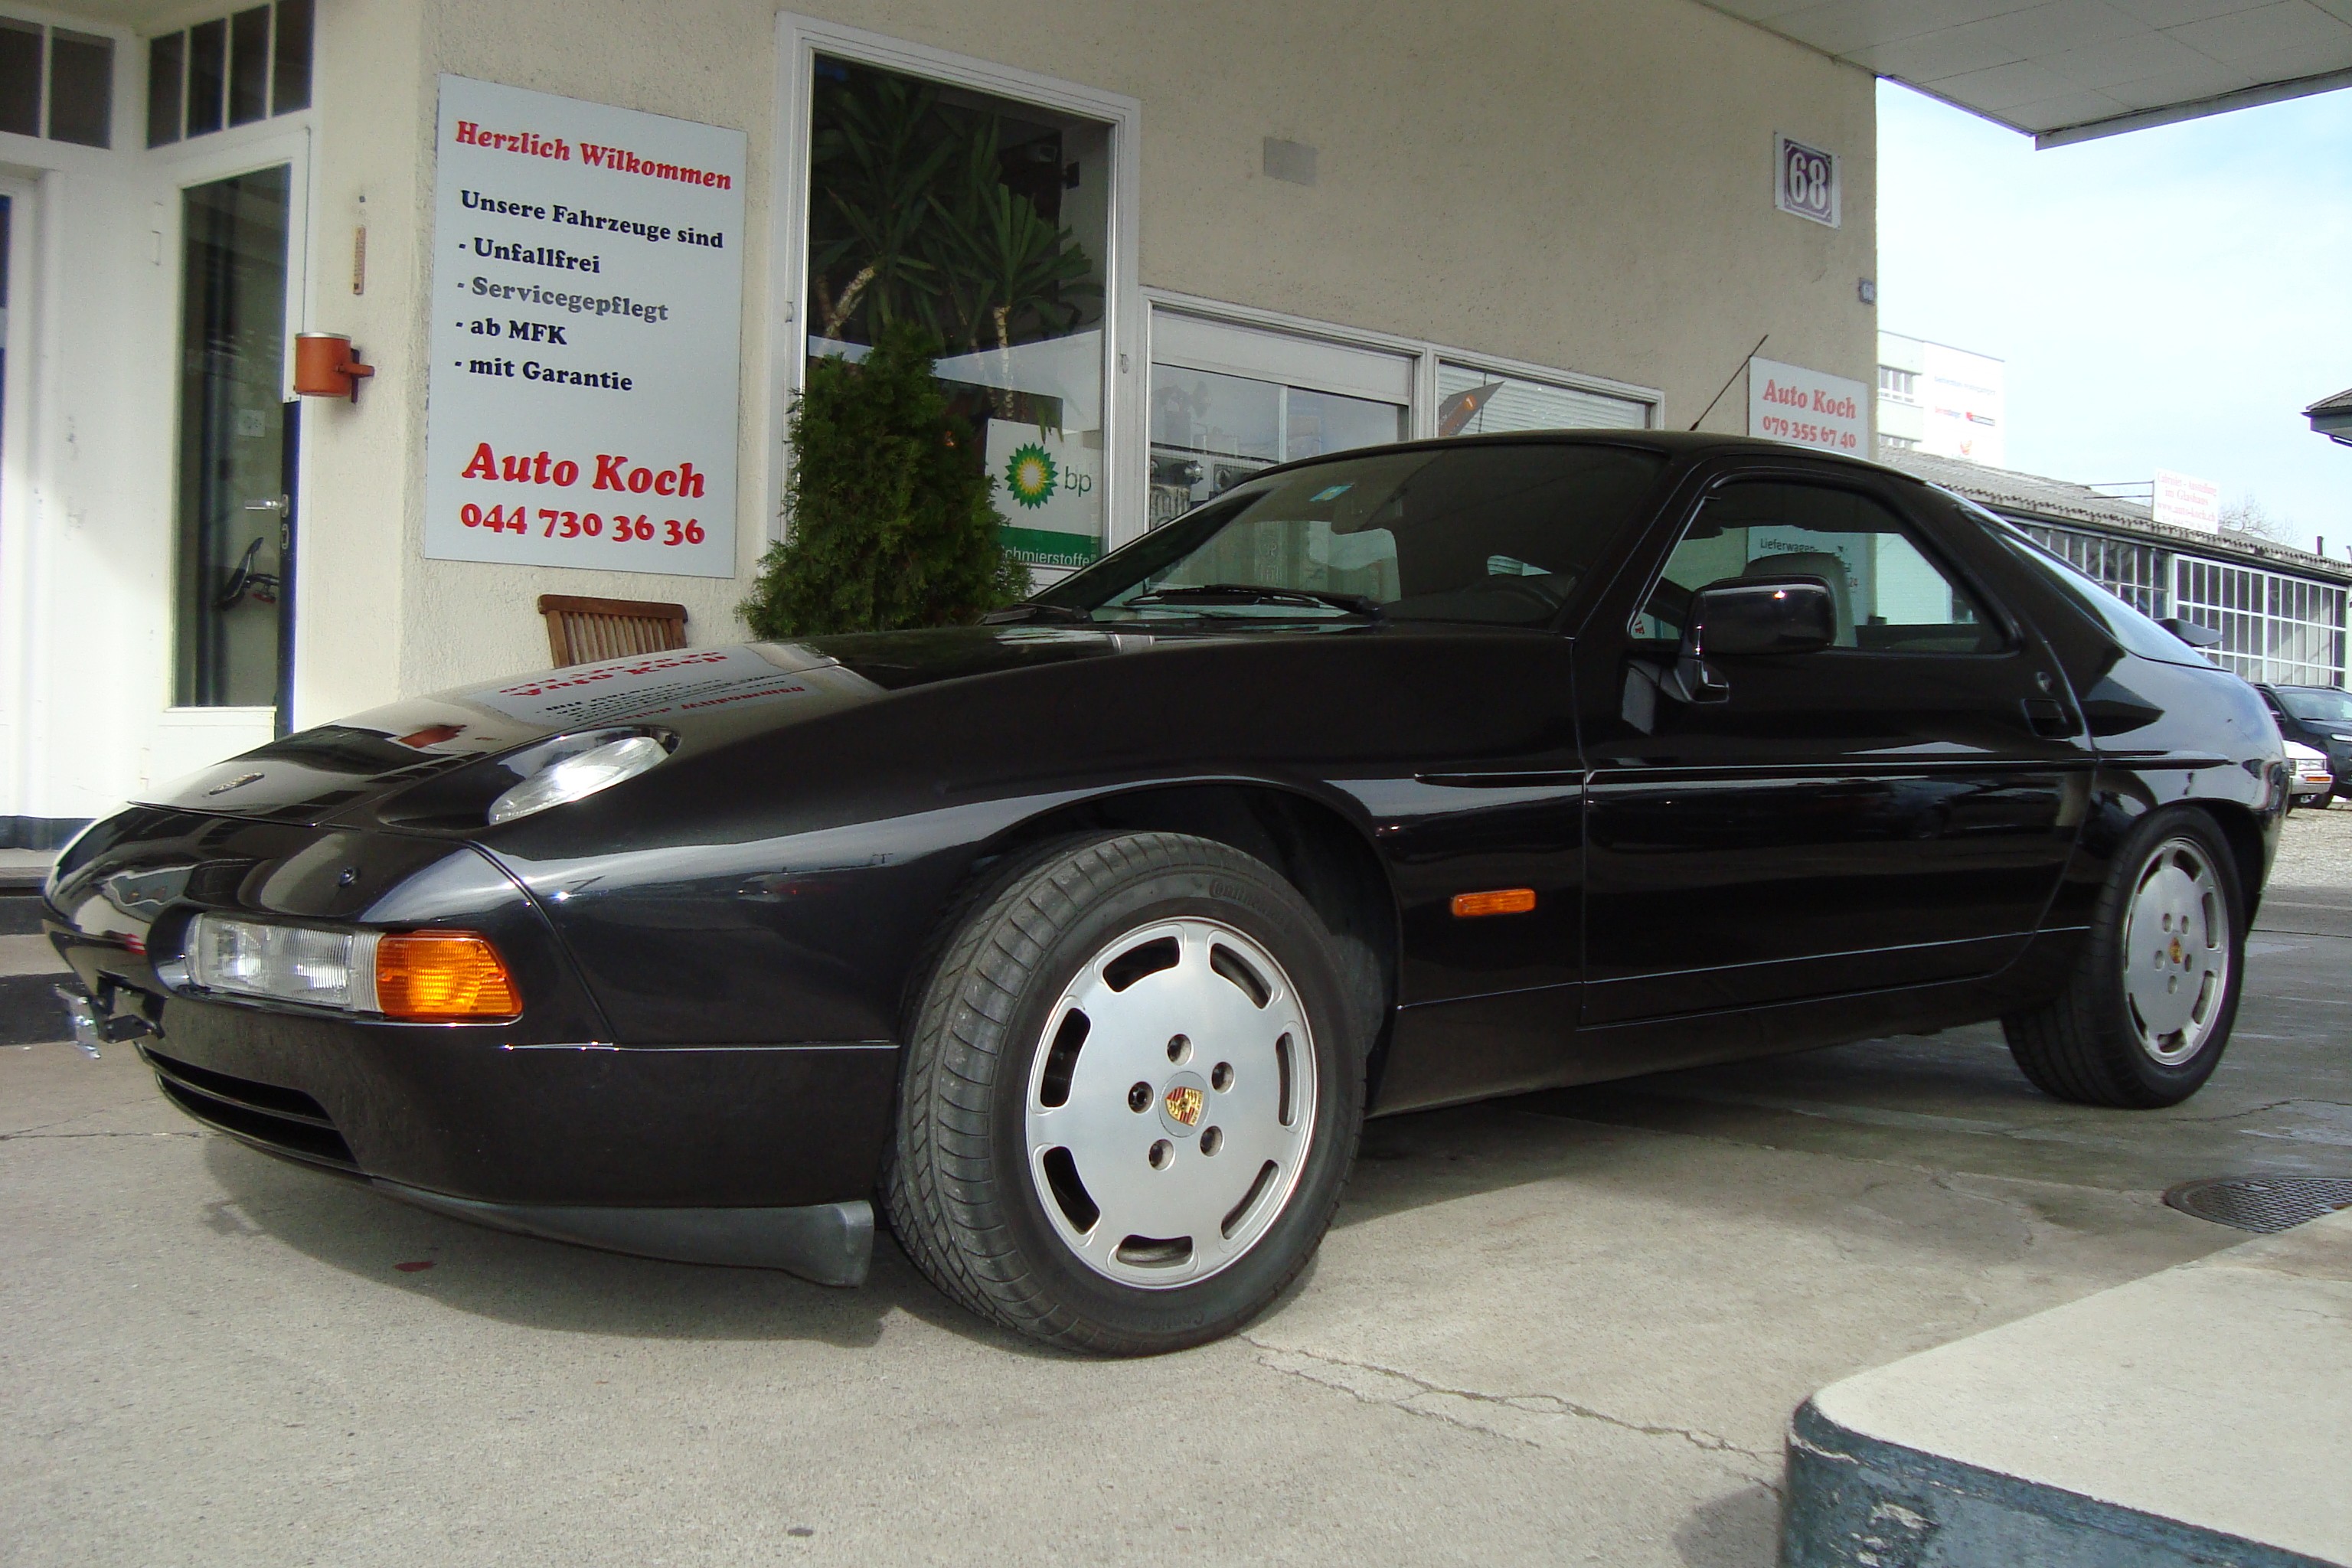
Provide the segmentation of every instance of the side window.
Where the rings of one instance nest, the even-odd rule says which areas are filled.
[[[1637,638],[1678,639],[1691,595],[1723,580],[1790,575],[1819,577],[1829,586],[1837,609],[1836,647],[1868,651],[1932,653],[1990,653],[2002,647],[2001,632],[1965,589],[1922,551],[1905,524],[1884,505],[1860,493],[1811,484],[1758,481],[1729,484],[1707,498],[1677,546],[1632,631]]]

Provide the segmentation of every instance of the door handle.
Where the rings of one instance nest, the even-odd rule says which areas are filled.
[[[257,511],[272,511],[283,514],[289,509],[289,499],[287,495],[281,494],[274,498],[248,500],[243,504],[243,510]]]
[[[2079,719],[2064,703],[2054,698],[2023,698],[2021,704],[2029,729],[2038,736],[2053,739],[2063,739],[2078,733],[2081,727]]]

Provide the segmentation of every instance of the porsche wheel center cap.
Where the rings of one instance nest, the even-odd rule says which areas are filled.
[[[1170,1079],[1160,1098],[1160,1110],[1163,1125],[1176,1137],[1190,1137],[1198,1130],[1205,1109],[1207,1084],[1199,1075],[1184,1071]]]

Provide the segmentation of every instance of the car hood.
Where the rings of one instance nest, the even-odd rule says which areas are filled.
[[[1353,622],[1265,630],[1103,630],[1081,626],[976,626],[688,649],[600,661],[403,700],[296,733],[137,796],[134,803],[310,826],[362,812],[435,780],[513,753],[555,735],[598,728],[642,728],[696,750],[793,725],[905,690],[1085,659],[1141,655],[1208,641],[1359,634],[1370,629]]]

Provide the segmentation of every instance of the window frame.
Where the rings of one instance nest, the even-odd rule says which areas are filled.
[[[1139,520],[1144,510],[1148,360],[1144,351],[1144,303],[1139,278],[1141,108],[1139,99],[784,10],[776,16],[775,116],[772,149],[767,369],[761,379],[770,395],[762,456],[767,472],[748,474],[745,483],[768,499],[767,540],[780,541],[791,459],[785,431],[790,406],[805,383],[808,332],[806,300],[814,66],[819,54],[1102,122],[1109,128],[1111,175],[1104,270],[1103,429],[1108,448],[1103,468],[1103,552],[1123,542],[1119,521],[1130,509]]]
[[[1706,476],[1673,526],[1669,542],[1659,554],[1630,606],[1622,632],[1631,649],[1653,654],[1680,644],[1640,636],[1636,628],[1675,552],[1706,506],[1721,491],[1742,483],[1801,484],[1857,495],[1880,506],[1896,521],[1905,537],[1935,569],[1970,595],[1999,638],[1999,647],[1965,651],[1830,647],[1816,651],[1845,657],[1888,658],[1910,660],[1927,658],[1993,658],[2014,655],[2023,644],[2020,623],[2000,599],[1988,589],[1980,574],[1968,569],[1912,510],[1901,505],[1886,487],[1873,483],[1867,475],[1828,472],[1796,465],[1766,464],[1721,470]]]
[[[289,212],[279,402],[291,401],[296,337],[310,316],[310,260],[317,238],[318,208],[308,115],[306,109],[152,149],[144,153],[159,174],[159,189],[169,194],[163,216],[162,247],[172,273],[167,292],[172,330],[175,340],[186,308],[184,218],[185,192],[194,187],[282,165],[289,170]],[[158,710],[167,715],[227,716],[223,722],[257,721],[278,715],[277,705],[195,705],[178,702],[180,668],[175,652],[153,675],[160,686]],[[172,399],[169,471],[163,488],[175,531],[180,500],[178,469],[180,432],[184,412],[175,391]],[[293,506],[297,520],[306,518],[314,443],[304,441],[298,447]],[[169,636],[176,650],[184,608],[178,589],[181,558],[174,531],[170,560]],[[299,618],[305,568],[298,531],[294,593]],[[282,656],[299,662],[302,639],[298,628],[295,647]]]
[[[1645,421],[1623,429],[1664,429],[1664,393],[1657,388],[1477,353],[1434,341],[1381,332],[1147,286],[1142,291],[1151,323],[1167,315],[1297,339],[1306,343],[1390,355],[1409,361],[1408,440],[1437,440],[1437,369],[1441,363],[1468,371],[1605,396],[1642,405]],[[1132,464],[1136,496],[1147,503],[1133,521],[1138,525],[1117,540],[1121,545],[1148,531],[1149,466],[1148,395],[1150,368],[1156,361],[1146,340],[1143,436],[1133,452],[1116,458],[1118,465]],[[1361,396],[1340,384],[1322,384],[1311,377],[1295,379],[1292,384]],[[1192,364],[1181,357],[1168,363],[1213,371],[1220,366]],[[1531,432],[1500,432],[1478,438],[1502,439]],[[1621,427],[1591,426],[1596,435]]]
[[[125,25],[89,16],[70,16],[10,0],[0,10],[10,22],[40,34],[35,128],[32,134],[0,132],[0,152],[14,174],[38,177],[53,171],[93,171],[121,167],[109,161],[132,156],[143,146],[144,86],[144,51],[141,36]],[[48,136],[52,34],[58,30],[111,44],[107,144],[102,147]]]

